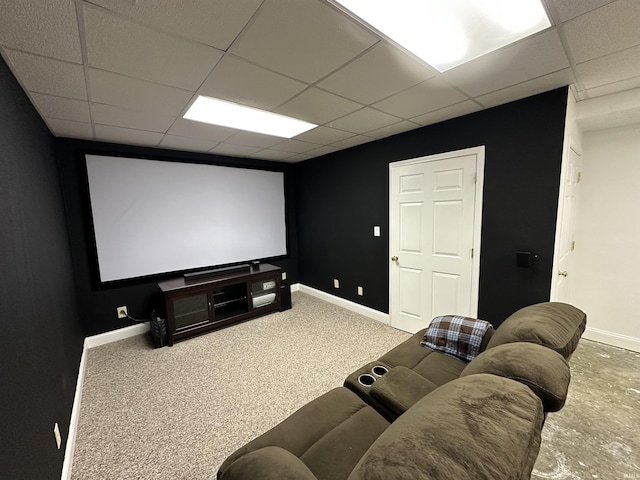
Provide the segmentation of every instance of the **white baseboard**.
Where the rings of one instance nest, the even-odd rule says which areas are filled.
[[[127,338],[147,333],[150,328],[149,323],[145,322],[116,330],[88,337],[85,340],[85,344],[86,348],[92,348]]]
[[[390,324],[389,314],[382,312],[330,294],[302,284],[296,284],[291,286],[291,291],[300,291],[307,294],[357,313],[375,320],[388,325]]]
[[[78,374],[71,415],[66,444],[62,471],[61,480],[70,480],[75,448],[80,409],[83,385],[85,375],[87,351],[86,342],[85,338]]]
[[[632,337],[587,326],[582,338],[584,338],[613,346],[640,353],[640,338]]]

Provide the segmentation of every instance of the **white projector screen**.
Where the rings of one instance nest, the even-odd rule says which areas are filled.
[[[106,156],[86,154],[86,161],[100,280],[106,282],[282,256],[287,254],[284,184],[284,174],[280,172],[243,168]]]

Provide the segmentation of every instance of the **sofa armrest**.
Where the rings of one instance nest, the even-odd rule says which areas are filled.
[[[408,368],[403,366],[399,366],[390,369],[387,373],[377,380],[371,388],[371,396],[386,406],[397,415],[401,415],[419,400],[437,388],[437,385],[419,374]]]
[[[271,446],[252,451],[242,456],[236,460],[219,476],[219,480],[318,480],[315,476],[301,460],[286,450],[279,447]]]

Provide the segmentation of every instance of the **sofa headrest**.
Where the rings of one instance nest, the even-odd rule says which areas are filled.
[[[461,377],[482,373],[492,374],[518,381],[529,387],[541,400],[545,411],[552,412],[560,410],[564,405],[567,396],[570,379],[570,369],[566,360],[558,353],[548,348],[533,343],[520,342],[501,345],[490,349],[482,353],[469,363],[461,373]]]
[[[545,302],[522,308],[506,319],[496,330],[487,346],[487,350],[499,345],[516,342],[530,342],[545,346],[557,352],[568,360],[577,346],[579,340],[586,327],[586,314],[572,305],[556,302]]]
[[[524,385],[502,377],[486,374],[478,374],[456,379],[438,388],[418,402],[400,417],[375,441],[350,474],[348,480],[377,480],[425,478],[432,480],[461,480],[529,478],[539,451],[544,414],[540,400]]]

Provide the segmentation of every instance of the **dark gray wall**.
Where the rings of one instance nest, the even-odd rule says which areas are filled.
[[[8,479],[60,479],[83,341],[76,303],[68,240],[51,135],[4,62],[0,57],[0,262],[0,382],[1,394],[0,429],[2,440],[0,451],[0,477]],[[62,449],[57,450],[53,433],[54,423],[58,421],[63,439]]]
[[[69,229],[69,236],[72,247],[72,259],[80,309],[83,313],[83,324],[86,335],[93,335],[120,328],[136,323],[127,319],[117,319],[116,308],[126,304],[130,317],[147,320],[151,309],[164,310],[164,300],[156,282],[163,276],[104,285],[99,282],[86,174],[85,153],[159,159],[163,160],[204,163],[231,166],[242,166],[283,171],[285,175],[285,191],[289,236],[288,240],[289,258],[270,262],[283,268],[287,273],[287,282],[297,283],[297,260],[296,207],[294,203],[292,165],[285,163],[185,152],[67,139],[57,139],[56,152]],[[165,222],[157,227],[158,236],[172,227],[171,218],[166,218]],[[224,204],[211,207],[212,216],[217,208],[225,208]]]
[[[389,162],[483,145],[486,147],[480,267],[479,316],[497,325],[519,307],[549,299],[567,93],[567,87],[452,120],[300,163],[296,165],[296,205],[298,210],[299,272],[301,283],[387,313],[389,306],[388,277],[389,273],[388,228]],[[520,249],[530,250],[539,255],[536,264],[530,269],[517,268],[514,253]],[[381,225],[382,237],[375,238],[372,233],[373,225]],[[357,285],[364,286],[365,297],[357,296]],[[334,277],[341,281],[340,290],[333,289]]]

